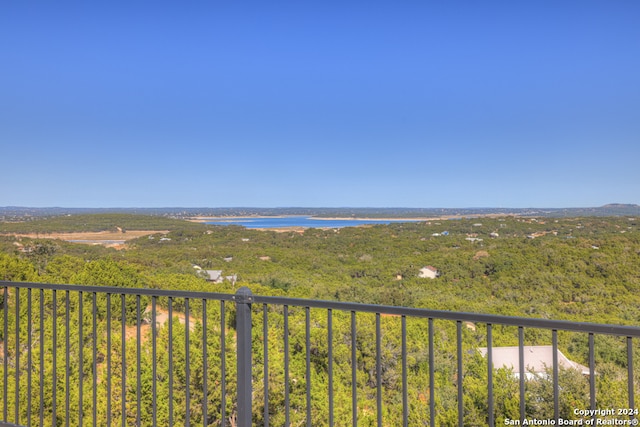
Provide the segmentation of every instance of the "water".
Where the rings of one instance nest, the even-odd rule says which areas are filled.
[[[209,219],[205,221],[206,224],[221,225],[239,225],[248,228],[279,228],[292,227],[315,228],[338,228],[363,225],[384,224],[388,224],[394,222],[415,222],[420,220],[397,219],[399,220],[377,219],[315,219],[309,216],[288,216],[284,217],[242,217],[223,219]]]

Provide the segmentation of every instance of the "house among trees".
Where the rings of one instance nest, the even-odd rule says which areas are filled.
[[[427,278],[434,279],[440,276],[440,272],[435,267],[431,266],[427,266],[422,268],[421,268],[419,272],[419,277],[422,278]]]
[[[222,276],[222,270],[204,270],[205,275],[205,279],[210,282],[217,283],[221,283],[225,280],[230,282],[235,285],[237,279],[237,275],[235,274],[228,276]]]
[[[527,371],[525,375],[527,379],[531,379],[535,376],[544,378],[548,376],[548,369],[553,368],[553,346],[549,345],[544,346],[524,346],[523,349],[525,370]],[[519,379],[519,366],[520,362],[518,346],[510,346],[506,347],[492,347],[492,361],[495,369],[503,368],[512,369],[515,376]],[[574,369],[587,376],[590,375],[589,368],[569,359],[559,350],[557,352],[558,366],[565,369]],[[487,348],[478,348],[484,358],[487,354]]]
[[[224,279],[222,275],[222,270],[205,270],[206,276],[205,275],[206,280],[211,282],[218,283],[222,283]]]

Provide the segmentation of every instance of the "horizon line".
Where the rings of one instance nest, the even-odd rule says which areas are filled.
[[[418,207],[396,206],[288,206],[182,206],[102,206],[98,207],[94,206],[28,206],[10,205],[0,206],[0,209],[66,209],[70,210],[85,209],[108,210],[108,209],[127,210],[142,209],[140,210],[153,209],[157,210],[168,209],[187,209],[191,210],[202,209],[252,209],[256,210],[265,209],[306,209],[310,210],[317,209],[399,209],[414,210],[465,209],[484,209],[507,210],[512,209],[516,210],[529,209],[588,209],[610,207],[636,207],[640,208],[640,205],[635,203],[607,203],[607,204],[596,206],[566,206],[560,207],[538,206],[514,207],[506,206],[477,206],[455,207]]]

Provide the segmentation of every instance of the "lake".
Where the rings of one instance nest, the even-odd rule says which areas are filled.
[[[401,219],[396,220],[382,219],[315,219],[309,216],[287,216],[285,217],[237,217],[225,219],[226,218],[214,218],[206,219],[203,223],[215,225],[239,225],[248,228],[280,228],[293,227],[316,228],[338,228],[354,226],[380,224],[388,224],[394,222],[416,222],[421,220]]]

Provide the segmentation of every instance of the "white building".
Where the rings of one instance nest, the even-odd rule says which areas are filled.
[[[419,277],[422,278],[427,278],[434,279],[440,276],[440,272],[434,267],[430,266],[426,266],[426,267],[421,268],[419,272]]]

